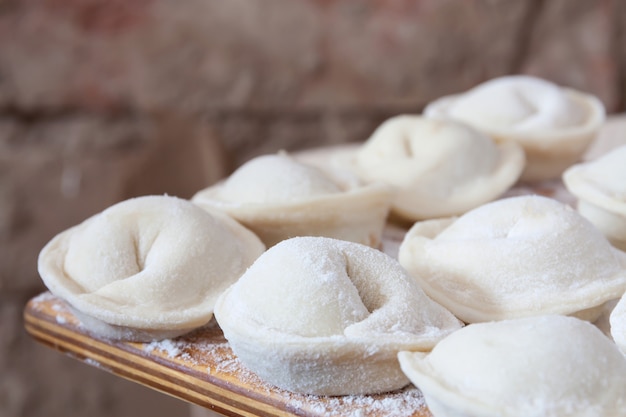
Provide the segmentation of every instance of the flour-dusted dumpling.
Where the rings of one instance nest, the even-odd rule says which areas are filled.
[[[326,236],[360,243],[375,247],[380,246],[382,233],[391,202],[391,189],[380,182],[362,186],[354,175],[348,180],[345,171],[333,176],[332,171],[323,171],[317,168],[297,161],[285,154],[258,156],[244,164],[223,182],[198,192],[193,198],[194,202],[203,207],[213,207],[224,211],[253,231],[269,246],[287,238],[298,236]]]
[[[519,143],[525,150],[527,162],[526,167],[522,175],[522,180],[535,181],[559,177],[564,170],[578,160],[600,129],[605,119],[605,110],[601,101],[594,96],[570,89],[560,87],[548,81],[529,76],[518,75],[501,77],[488,81],[460,94],[443,97],[429,104],[423,112],[428,117],[458,120],[469,124],[486,133],[498,141],[511,141]]]
[[[249,268],[247,272],[218,299],[215,310],[215,317],[234,351],[244,365],[270,383],[290,391],[323,395],[340,395],[384,392],[400,388],[409,383],[397,364],[396,354],[401,350],[429,350],[442,338],[461,326],[460,322],[449,312],[426,296],[415,282],[394,259],[375,249],[356,243],[321,237],[298,237],[283,241],[268,250]]]
[[[626,360],[613,343],[592,324],[572,317],[548,315],[536,317],[469,325],[441,341],[430,354],[401,352],[399,358],[403,370],[415,385],[423,392],[429,409],[435,417],[614,417],[626,415]]]
[[[468,126],[454,121],[429,119],[419,116],[404,115],[391,118],[382,124],[356,153],[353,167],[360,177],[368,181],[382,181],[395,186],[396,195],[392,205],[393,212],[401,217],[410,221],[461,214],[499,196],[516,182],[524,166],[524,153],[520,146],[511,142],[496,144],[490,138]]]
[[[261,241],[251,232],[227,216],[218,212],[210,213],[185,200],[167,196],[146,196],[120,202],[54,237],[42,250],[39,256],[39,272],[45,284],[52,293],[67,301],[89,330],[107,337],[131,340],[153,340],[183,334],[208,322],[212,317],[214,304],[218,296],[243,273],[246,268],[266,249]]]
[[[458,218],[431,220],[417,223],[409,230],[399,249],[399,261],[418,281],[426,293],[465,322],[479,322],[551,313],[564,314],[582,314],[583,310],[599,311],[603,303],[620,297],[626,290],[626,254],[612,247],[604,236],[590,223],[570,207],[552,199],[538,196],[520,196],[495,201],[477,208]],[[592,314],[584,316],[592,320]]]
[[[615,342],[624,354],[626,356],[626,294],[624,294],[616,305],[610,315],[610,333]]]
[[[604,233],[615,246],[626,251],[626,145],[615,149],[596,160],[575,165],[566,170],[563,175],[563,180],[568,190],[578,198],[577,210]]]

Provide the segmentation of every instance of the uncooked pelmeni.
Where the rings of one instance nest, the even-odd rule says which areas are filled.
[[[594,96],[571,89],[561,87],[548,81],[529,76],[516,75],[496,78],[479,85],[463,93],[444,97],[434,101],[425,108],[424,113],[427,117],[440,118],[449,118],[467,123],[486,133],[498,141],[511,141],[519,143],[525,150],[527,162],[526,167],[522,175],[522,180],[537,181],[559,177],[564,170],[579,159],[598,132],[605,120],[605,110],[601,101]]]
[[[572,317],[548,315],[536,317],[469,325],[445,338],[429,354],[405,352],[399,352],[399,361],[404,372],[423,393],[430,412],[437,417],[614,417],[626,415],[626,360],[613,343],[592,324]]]
[[[566,188],[578,198],[577,209],[585,217],[604,233],[614,246],[626,251],[626,145],[615,149],[593,161],[574,165],[564,172],[563,179]]]
[[[316,167],[335,176],[343,174],[346,181],[350,181],[354,179],[355,175],[353,167],[354,158],[356,154],[362,147],[363,143],[342,143],[301,150],[290,154],[293,158],[299,162]]]
[[[266,249],[261,241],[251,232],[227,216],[218,212],[210,213],[185,200],[167,196],[146,196],[120,202],[54,237],[40,252],[38,264],[40,274],[49,291],[68,302],[86,327],[93,332],[109,338],[139,341],[155,340],[183,334],[206,323],[211,319],[216,298]]]
[[[452,314],[426,296],[415,281],[409,277],[396,260],[377,250],[361,244],[322,237],[296,237],[279,243],[260,256],[247,272],[217,300],[215,316],[234,352],[245,366],[268,382],[289,391],[322,395],[336,395],[377,393],[398,389],[408,384],[408,380],[399,367],[396,357],[399,350],[429,350],[444,336],[460,328],[461,324]]]
[[[298,236],[325,236],[365,244],[376,248],[380,245],[382,233],[390,207],[392,192],[387,185],[380,183],[364,185],[354,176],[347,176],[347,172],[338,172],[337,175],[297,161],[285,153],[259,156],[245,163],[223,182],[198,192],[191,200],[202,207],[216,208],[224,211],[253,231],[269,246],[287,238]]]
[[[366,181],[382,181],[395,187],[396,193],[392,206],[393,213],[410,221],[461,214],[499,196],[516,182],[524,167],[524,153],[520,146],[513,142],[495,143],[492,139],[464,124],[448,120],[437,120],[411,115],[392,117],[381,125],[354,155],[354,171]]]
[[[624,354],[626,355],[626,293],[619,301],[614,308],[609,317],[610,329],[610,333],[615,342]]]
[[[626,254],[612,247],[602,233],[570,207],[552,199],[538,196],[520,196],[495,201],[477,208],[458,218],[430,220],[416,223],[408,232],[399,248],[399,261],[417,280],[427,294],[465,322],[489,321],[543,314],[578,314],[593,321],[593,312],[600,313],[603,303],[620,297],[626,290]]]

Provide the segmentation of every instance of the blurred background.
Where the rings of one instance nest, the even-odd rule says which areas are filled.
[[[493,0],[401,0],[381,1],[333,0],[0,0],[0,417],[85,416],[188,415],[188,405],[95,369],[35,343],[23,330],[21,314],[27,300],[45,290],[35,269],[38,252],[54,235],[118,201],[137,195],[166,193],[186,198],[219,179],[249,158],[264,153],[364,140],[386,118],[401,113],[418,113],[430,101],[442,95],[459,92],[494,77],[519,73],[530,74],[597,95],[611,114],[625,111],[626,97],[626,2],[605,0]]]

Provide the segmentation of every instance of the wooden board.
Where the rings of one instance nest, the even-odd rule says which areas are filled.
[[[402,390],[388,394],[336,397],[313,396],[291,393],[268,385],[242,366],[233,353],[219,328],[214,321],[207,326],[181,338],[154,343],[115,342],[90,335],[79,323],[69,310],[64,302],[49,293],[44,293],[29,301],[24,310],[25,329],[38,341],[88,364],[189,402],[211,409],[228,416],[294,416],[317,417],[343,416],[366,417],[398,416],[425,417],[431,416],[418,389],[411,385]]]

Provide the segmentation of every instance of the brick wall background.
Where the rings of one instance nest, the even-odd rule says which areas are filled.
[[[119,200],[140,194],[165,193],[188,197],[249,158],[262,153],[362,140],[385,118],[404,112],[419,112],[426,103],[442,95],[457,92],[493,77],[516,73],[531,74],[598,95],[611,114],[626,110],[626,2],[615,0],[529,0],[525,1],[451,0],[187,0],[0,0],[0,416],[133,416],[150,404],[154,416],[181,415],[186,405],[76,362],[36,344],[23,331],[20,312],[28,298],[44,290],[36,271],[36,257],[41,247],[55,234]]]

